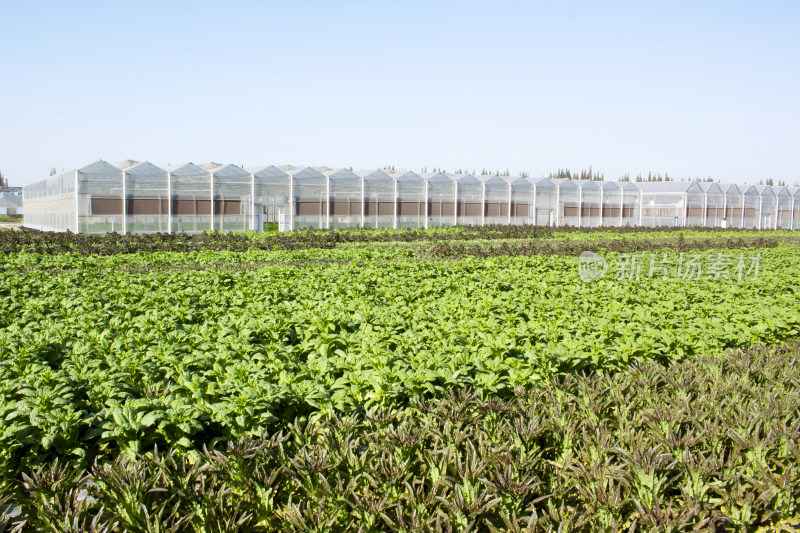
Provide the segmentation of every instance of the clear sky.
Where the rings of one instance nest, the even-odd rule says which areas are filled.
[[[279,164],[375,167],[509,170],[539,176],[561,168],[601,171],[607,179],[647,172],[752,182],[771,177],[792,184],[800,181],[800,1],[780,1],[452,1],[226,2],[86,1],[73,2],[0,0],[0,170],[16,186],[46,177],[51,167],[68,170],[101,158],[113,162],[125,159],[149,160],[158,165],[213,161],[246,165]]]

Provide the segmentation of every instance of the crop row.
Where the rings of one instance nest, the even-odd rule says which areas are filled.
[[[284,430],[188,456],[155,450],[77,471],[58,461],[26,472],[21,482],[5,489],[5,502],[18,516],[5,522],[26,522],[30,530],[66,531],[91,526],[93,531],[390,531],[413,532],[466,531],[672,531],[745,529],[793,516],[800,503],[800,345],[729,352],[722,358],[701,358],[665,367],[654,363],[633,366],[625,373],[567,376],[518,390],[510,400],[459,388],[437,399],[417,401],[408,409],[374,408],[356,416],[320,416],[311,421],[297,421]]]
[[[636,253],[641,252],[655,252],[661,250],[672,250],[678,252],[712,250],[730,250],[744,248],[755,248],[760,249],[773,248],[782,244],[800,244],[800,237],[766,237],[760,236],[748,237],[718,237],[686,239],[681,235],[676,238],[666,239],[627,239],[621,238],[582,240],[560,239],[515,241],[498,243],[486,242],[475,243],[466,241],[452,242],[437,242],[425,250],[426,256],[435,259],[474,257],[484,258],[498,256],[543,255],[578,255],[585,251],[600,252]]]
[[[122,235],[116,233],[99,235],[79,235],[68,233],[0,230],[0,253],[13,253],[21,251],[46,254],[72,253],[109,255],[142,252],[189,252],[206,250],[213,251],[243,251],[251,249],[274,250],[289,250],[313,248],[332,248],[341,243],[388,243],[473,241],[477,240],[488,241],[517,239],[534,240],[548,239],[553,237],[574,238],[578,236],[592,239],[598,237],[651,235],[666,236],[683,234],[737,236],[764,233],[733,229],[694,228],[690,230],[669,227],[659,228],[626,227],[618,228],[558,228],[524,225],[516,226],[496,225],[481,227],[460,227],[425,230],[418,229],[396,230],[302,230],[289,233],[252,233],[144,234]],[[770,232],[783,236],[792,232]]]

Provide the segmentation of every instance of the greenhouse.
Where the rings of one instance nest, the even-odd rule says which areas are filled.
[[[200,232],[210,230],[212,214],[211,207],[211,177],[206,170],[192,163],[168,168],[171,206],[169,227],[171,232]]]
[[[397,194],[396,183],[393,177],[381,170],[369,170],[356,172],[363,184],[364,211],[363,228],[396,228],[397,204],[395,200]]]
[[[764,185],[755,185],[749,187],[743,195],[744,201],[744,211],[742,227],[749,229],[773,229],[776,221],[776,216],[777,198],[772,187]]]
[[[328,179],[325,175],[311,167],[287,169],[290,177],[290,201],[294,203],[294,208],[290,206],[289,213],[288,229],[294,229],[311,228],[324,229],[328,227]]]
[[[478,226],[482,225],[484,208],[483,199],[483,183],[472,175],[468,174],[458,174],[451,177],[456,185],[456,196],[457,208],[456,225],[469,225]]]
[[[629,182],[621,182],[619,184],[622,191],[622,210],[620,215],[621,225],[626,226],[630,226],[641,225],[641,214],[642,204],[641,206],[642,193],[641,189],[636,185]]]
[[[532,180],[534,188],[533,195],[534,224],[539,225],[552,226],[557,225],[556,212],[558,197],[557,185],[551,179],[539,179],[537,180]]]
[[[411,171],[396,172],[391,175],[394,180],[397,215],[396,228],[400,229],[409,228],[420,228],[427,227],[427,203],[426,199],[427,183],[421,176]]]
[[[702,209],[703,215],[703,220],[701,225],[705,227],[721,227],[725,216],[725,195],[719,184],[710,182],[702,182],[698,184],[704,192],[704,205]]]
[[[455,218],[456,216],[455,208],[456,202],[456,184],[450,177],[443,173],[439,172],[425,173],[421,176],[425,179],[427,203],[428,207],[426,228],[431,227],[437,227],[452,226],[456,224]]]
[[[235,165],[214,163],[208,163],[199,166],[209,172],[210,178],[212,203],[211,201],[211,226],[214,231],[244,231],[249,229],[252,223],[253,203],[253,181],[250,173]]]
[[[732,184],[721,184],[720,188],[723,194],[725,227],[736,228],[743,228],[744,199],[743,190],[738,185]]]
[[[286,218],[289,213],[289,200],[291,192],[290,176],[287,172],[275,166],[258,167],[247,170],[253,175],[253,195],[254,199],[253,216],[250,229],[257,230],[263,228],[265,223],[281,223],[282,220],[286,226]]]
[[[326,227],[331,229],[363,226],[363,200],[362,179],[356,174],[346,169],[325,170],[323,174],[328,178],[328,197],[331,206]]]
[[[510,207],[511,211],[509,220],[511,224],[519,225],[528,224],[534,224],[533,205],[535,186],[531,180],[516,176],[504,178],[509,184]]]
[[[57,174],[23,188],[24,226],[36,230],[88,233],[135,233],[263,230],[267,224],[282,231],[305,228],[423,228],[462,225],[527,224],[592,228],[624,225],[722,227],[768,229],[795,229],[800,218],[800,189],[762,185],[748,186],[700,182],[649,182],[643,183],[469,175],[404,171],[331,169],[327,167],[266,166],[245,169],[239,166],[212,162],[198,165],[188,163],[163,169],[149,162],[127,160],[114,165],[101,160],[71,171]]]
[[[578,227],[598,227],[602,225],[602,213],[603,189],[599,186],[598,182],[586,180],[578,182],[579,187],[579,200],[578,204],[580,208],[579,214]]]
[[[128,160],[116,165],[123,173],[124,196],[126,199],[123,205],[122,233],[146,233],[167,232],[170,221],[168,172],[148,162],[140,162]]]
[[[482,183],[483,191],[482,204],[483,202],[481,225],[506,224],[510,224],[511,200],[511,183],[502,177],[496,176],[482,176],[478,178]]]
[[[638,187],[627,182],[597,182],[601,190],[602,218],[602,226],[609,226],[616,227],[628,225],[638,225],[639,221],[639,209],[640,191]]]
[[[774,229],[777,222],[777,211],[778,201],[777,196],[773,187],[766,185],[757,185],[753,186],[760,196],[759,219],[757,229]]]
[[[580,194],[580,189],[575,181],[567,179],[552,179],[556,187],[555,226],[578,226],[579,216],[579,210],[578,206]]]
[[[666,226],[703,226],[706,194],[698,182],[650,182],[636,184],[641,191],[640,208],[640,224],[647,227]]]

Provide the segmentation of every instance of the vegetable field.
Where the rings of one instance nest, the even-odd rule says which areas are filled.
[[[501,230],[462,228],[429,232],[301,232],[289,235],[91,237],[0,232],[0,437],[0,490],[34,529],[49,520],[84,520],[111,531],[157,531],[158,520],[113,508],[124,498],[111,489],[121,476],[172,496],[134,495],[149,513],[166,513],[177,531],[316,531],[522,530],[570,525],[571,529],[684,528],[757,523],[792,515],[799,501],[796,438],[800,427],[796,348],[752,352],[752,348],[800,339],[800,257],[797,238],[788,232],[629,231],[582,232],[513,227]],[[610,266],[606,276],[587,282],[579,277],[580,250],[592,250]],[[209,493],[179,492],[169,476],[199,480]],[[750,410],[717,413],[712,408],[728,395]],[[689,258],[707,270],[680,274]],[[237,511],[231,501],[246,493],[254,499]],[[635,256],[639,270],[623,270]],[[265,468],[263,481],[248,468]],[[101,491],[86,499],[87,486]],[[581,522],[587,513],[603,520]]]

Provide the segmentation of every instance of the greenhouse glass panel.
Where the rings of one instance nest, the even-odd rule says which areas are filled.
[[[617,183],[609,181],[603,181],[598,183],[600,190],[602,199],[601,204],[601,226],[610,227],[620,226],[622,222],[623,200],[623,190]]]
[[[621,222],[621,226],[632,226],[640,224],[642,204],[642,190],[636,185],[629,182],[620,182],[619,185],[622,191],[623,199],[623,204]]]
[[[707,182],[699,184],[705,195],[705,218],[702,225],[705,227],[721,227],[723,218],[725,217],[725,196],[722,189],[719,184]]]
[[[457,187],[456,195],[457,199],[457,215],[456,224],[463,225],[480,226],[483,218],[483,183],[475,177],[469,174],[456,174],[451,176]]]
[[[481,176],[477,178],[482,182],[483,190],[483,220],[478,224],[487,225],[508,224],[511,204],[510,187],[509,181],[499,176]],[[461,189],[459,189],[459,196],[461,196]]]
[[[743,214],[743,223],[742,227],[748,229],[758,229],[760,220],[761,204],[762,199],[758,189],[754,186],[749,186],[743,194],[743,203],[744,207]]]
[[[792,191],[792,199],[793,213],[791,230],[800,229],[800,188],[794,187],[789,190]]]
[[[245,231],[251,228],[253,208],[253,186],[251,174],[239,166],[227,164],[227,165],[211,162],[199,166],[211,174],[214,201],[212,207],[213,230],[221,232],[228,231]]]
[[[579,188],[580,195],[580,209],[578,225],[581,227],[599,227],[602,223],[601,213],[602,207],[602,190],[597,182],[588,180],[581,180],[576,182]]]
[[[397,189],[397,228],[401,229],[406,228],[425,228],[426,210],[427,205],[426,198],[426,182],[421,176],[411,171],[392,173]]]
[[[328,228],[350,228],[362,226],[363,193],[361,177],[346,169],[336,169],[323,172],[327,177],[329,181],[330,215]]]
[[[534,198],[533,202],[534,210],[534,225],[555,226],[557,219],[557,210],[558,190],[556,185],[551,179],[538,179],[533,181],[534,191]]]
[[[25,213],[22,226],[42,231],[77,232],[76,192],[75,188],[77,170],[54,175],[33,184],[23,187],[23,204]]]
[[[720,188],[724,196],[724,222],[723,227],[734,228],[742,228],[744,210],[742,190],[737,185],[731,184],[721,184]]]
[[[192,163],[183,165],[169,168],[172,213],[171,218],[171,232],[187,232],[196,233],[211,230],[211,181],[210,174],[204,169]]]
[[[122,171],[125,182],[125,223],[124,232],[129,233],[145,233],[168,232],[169,228],[169,192],[168,175],[166,171],[148,162],[139,162],[127,160],[115,165]]]
[[[363,180],[364,200],[364,227],[371,228],[395,228],[395,181],[393,177],[381,170],[363,170],[355,173]]]
[[[79,233],[94,233],[123,232],[123,189],[122,170],[106,162],[101,160],[77,170],[78,186],[78,215]]]
[[[515,225],[534,224],[533,207],[533,193],[534,187],[532,181],[521,177],[508,177],[504,179],[509,183],[510,188],[511,204],[510,223]]]
[[[557,189],[556,226],[578,226],[579,218],[580,190],[578,186],[573,180],[567,179],[556,179],[552,180],[556,185]]]
[[[294,208],[290,209],[291,217],[290,225],[291,229],[310,228],[323,229],[327,227],[328,221],[328,183],[325,175],[311,167],[286,170],[292,179],[291,184],[292,193],[290,196],[294,203]]]
[[[777,204],[776,209],[776,229],[791,229],[792,223],[793,208],[792,201],[792,193],[785,187],[777,186],[772,188],[776,196],[776,200]]]
[[[687,214],[686,215],[687,219],[686,226],[699,227],[704,226],[705,216],[705,210],[706,196],[699,182],[693,182],[691,186],[686,189]]]
[[[268,166],[248,169],[254,180],[254,209],[251,229],[258,231],[264,231],[264,225],[277,225],[279,229],[282,218],[284,222],[284,229],[287,229],[290,206],[289,202],[291,186],[289,174],[275,166]]]
[[[425,179],[427,190],[428,207],[427,212],[427,227],[438,227],[453,226],[455,223],[455,204],[456,182],[446,175],[439,172],[433,173],[425,173],[421,176]]]
[[[648,227],[698,225],[702,225],[704,216],[705,196],[701,187],[695,182],[640,182],[635,185],[641,189],[641,224]]]
[[[755,185],[761,197],[760,208],[759,207],[760,218],[758,226],[758,229],[774,229],[776,224],[777,214],[776,210],[777,206],[777,198],[772,186],[764,185]]]

